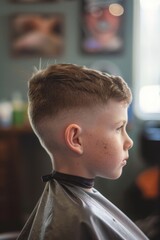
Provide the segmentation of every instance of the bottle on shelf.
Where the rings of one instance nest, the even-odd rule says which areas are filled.
[[[13,93],[12,99],[13,115],[13,126],[22,126],[24,124],[25,118],[25,104],[23,100],[22,96],[20,92],[17,92]]]

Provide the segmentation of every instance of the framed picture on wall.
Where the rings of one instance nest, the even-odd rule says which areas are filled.
[[[82,0],[81,23],[81,48],[83,52],[92,54],[95,53],[115,53],[119,52],[123,49],[124,43],[124,15],[125,13],[124,0]]]
[[[32,56],[49,57],[53,57],[58,56],[62,54],[64,50],[64,17],[61,15],[53,14],[21,13],[11,17],[10,21],[11,31],[11,38],[10,42],[11,46],[11,54],[14,56]]]

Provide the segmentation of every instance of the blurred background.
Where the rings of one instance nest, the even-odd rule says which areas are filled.
[[[110,200],[122,210],[146,232],[150,239],[160,239],[160,235],[156,235],[157,230],[151,232],[147,226],[160,226],[160,222],[157,221],[160,213],[160,92],[160,50],[159,46],[160,38],[159,24],[160,20],[160,0],[135,0],[131,1],[123,0],[20,0],[0,0],[0,7],[0,233],[17,231],[21,229],[31,212],[43,191],[44,185],[40,177],[52,171],[49,157],[40,144],[29,126],[27,114],[27,82],[35,68],[39,69],[54,63],[73,63],[93,68],[123,77],[131,88],[133,93],[133,102],[129,110],[128,133],[134,142],[134,146],[130,153],[130,158],[120,179],[113,181],[97,178],[95,187]]]

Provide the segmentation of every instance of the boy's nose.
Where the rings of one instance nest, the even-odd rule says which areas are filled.
[[[129,141],[127,142],[129,142],[129,146],[128,149],[131,149],[132,148],[134,144],[132,139],[128,136]]]
[[[133,147],[133,141],[127,134],[127,138],[125,144],[125,148],[129,150],[130,149]]]

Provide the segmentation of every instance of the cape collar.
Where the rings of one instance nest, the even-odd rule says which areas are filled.
[[[92,188],[94,185],[94,180],[96,179],[90,179],[79,176],[71,175],[55,171],[51,172],[53,173],[43,176],[42,177],[43,182],[45,182],[50,181],[54,179],[62,183],[70,184],[85,188]]]

